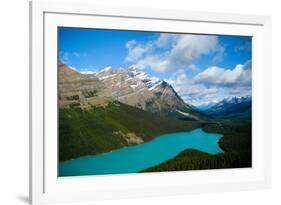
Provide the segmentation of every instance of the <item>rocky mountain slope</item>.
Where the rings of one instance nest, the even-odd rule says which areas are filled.
[[[71,69],[67,66],[60,63],[59,66],[59,103],[60,107],[74,107],[89,108],[95,106],[103,106],[114,100],[148,111],[155,113],[159,113],[163,115],[170,116],[187,120],[199,120],[199,112],[195,111],[190,105],[186,104],[170,85],[166,82],[155,78],[151,78],[144,73],[134,68],[126,69],[114,69],[108,67],[94,74],[83,74]]]
[[[99,80],[96,76],[92,75],[85,75],[78,72],[72,69],[65,65],[60,63],[58,69],[58,87],[59,107],[62,108],[73,107],[88,108],[92,106],[101,106],[105,105],[113,100],[111,95],[111,91],[107,88],[103,82]]]

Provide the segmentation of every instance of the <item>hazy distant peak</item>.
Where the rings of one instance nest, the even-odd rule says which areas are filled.
[[[111,66],[109,66],[105,67],[105,68],[100,71],[102,72],[109,72],[113,70]]]

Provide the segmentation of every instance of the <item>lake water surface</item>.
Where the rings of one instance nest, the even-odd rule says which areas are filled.
[[[218,142],[222,136],[221,134],[207,133],[200,128],[189,132],[182,132],[160,135],[153,140],[143,144],[120,149],[107,153],[83,157],[76,159],[66,161],[59,163],[59,176],[77,176],[88,175],[111,174],[131,173],[135,173],[150,167],[157,165],[174,157],[182,151],[189,148],[200,150],[212,154],[216,154],[224,151],[219,147]]]

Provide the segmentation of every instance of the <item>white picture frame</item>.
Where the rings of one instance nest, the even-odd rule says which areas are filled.
[[[230,14],[152,9],[144,9],[100,6],[88,4],[36,1],[30,3],[30,134],[30,203],[39,204],[54,202],[66,202],[137,197],[171,195],[225,191],[233,191],[266,188],[271,187],[271,18],[263,16]],[[57,178],[57,171],[57,101],[56,97],[57,81],[56,71],[57,65],[57,59],[56,30],[58,26],[86,27],[115,29],[181,32],[212,34],[247,35],[253,36],[253,168],[177,172],[100,176],[94,177],[77,177]]]

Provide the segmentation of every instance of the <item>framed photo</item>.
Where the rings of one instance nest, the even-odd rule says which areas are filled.
[[[31,24],[30,47],[30,97],[30,199],[32,204],[152,196],[268,188],[271,184],[271,42],[271,17],[261,16],[149,9],[106,7],[93,5],[39,1],[30,3]]]

